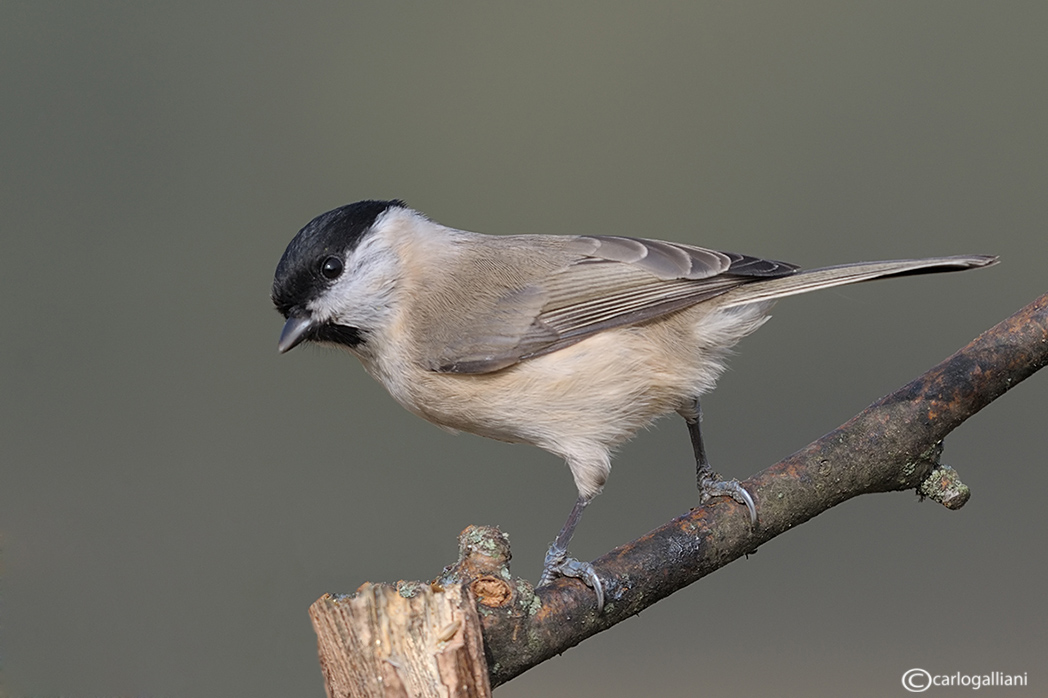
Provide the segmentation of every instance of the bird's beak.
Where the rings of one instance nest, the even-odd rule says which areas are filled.
[[[278,352],[284,353],[290,350],[302,342],[306,340],[311,332],[315,327],[313,320],[309,315],[292,314],[287,320],[282,330],[278,343]]]

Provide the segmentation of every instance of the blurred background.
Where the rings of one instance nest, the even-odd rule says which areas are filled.
[[[350,592],[367,580],[430,579],[455,558],[457,534],[468,524],[497,524],[512,537],[515,573],[532,579],[576,495],[565,465],[537,449],[448,434],[400,409],[349,355],[317,347],[276,354],[281,321],[268,299],[273,270],[288,241],[312,216],[357,199],[398,197],[446,225],[492,233],[617,234],[663,238],[817,266],[861,260],[964,253],[1000,254],[1002,264],[982,271],[879,282],[783,300],[769,325],[743,342],[718,390],[704,400],[705,432],[716,469],[743,478],[790,454],[914,377],[1048,289],[1048,5],[1043,2],[716,3],[62,2],[8,0],[0,5],[0,363],[0,671],[6,696],[322,696],[308,606],[324,592]],[[914,666],[939,674],[1029,673],[1029,696],[1048,686],[1046,519],[1048,372],[1041,372],[997,401],[948,437],[943,461],[956,467],[974,495],[959,513],[901,492],[851,500],[648,610],[496,690],[498,696],[775,695],[905,696],[899,677]],[[673,417],[622,448],[604,494],[588,510],[571,549],[588,560],[688,510],[696,501],[687,430]]]

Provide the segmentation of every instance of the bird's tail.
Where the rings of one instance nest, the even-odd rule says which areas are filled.
[[[999,260],[996,256],[973,255],[854,263],[803,271],[787,276],[739,285],[718,297],[718,305],[727,308],[770,300],[830,287],[854,283],[885,277],[956,271],[993,265]]]

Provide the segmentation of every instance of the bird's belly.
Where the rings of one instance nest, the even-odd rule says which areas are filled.
[[[651,347],[636,346],[646,342],[645,337],[628,329],[607,331],[550,354],[537,357],[490,374],[470,375],[417,371],[410,384],[388,385],[391,394],[409,410],[438,425],[509,442],[529,443],[557,452],[562,442],[583,440],[612,447],[624,442],[659,416],[677,410],[691,398],[695,386],[686,367],[666,366],[666,356],[654,356]]]
[[[385,353],[387,364],[364,364],[403,407],[440,426],[510,442],[530,443],[563,455],[566,443],[590,443],[613,449],[660,416],[683,408],[711,388],[722,371],[727,350],[740,338],[757,328],[765,318],[762,305],[713,313],[699,306],[638,326],[609,329],[552,353],[529,359],[492,373],[475,375],[432,372],[421,368],[422,362]]]

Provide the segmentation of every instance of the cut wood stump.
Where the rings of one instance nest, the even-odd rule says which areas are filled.
[[[311,606],[309,611],[318,640],[318,650],[328,698],[392,698],[396,697],[453,698],[488,698],[491,692],[476,605],[469,588],[456,584],[444,586],[436,584],[404,583],[397,585],[364,584],[353,596],[324,595]]]

